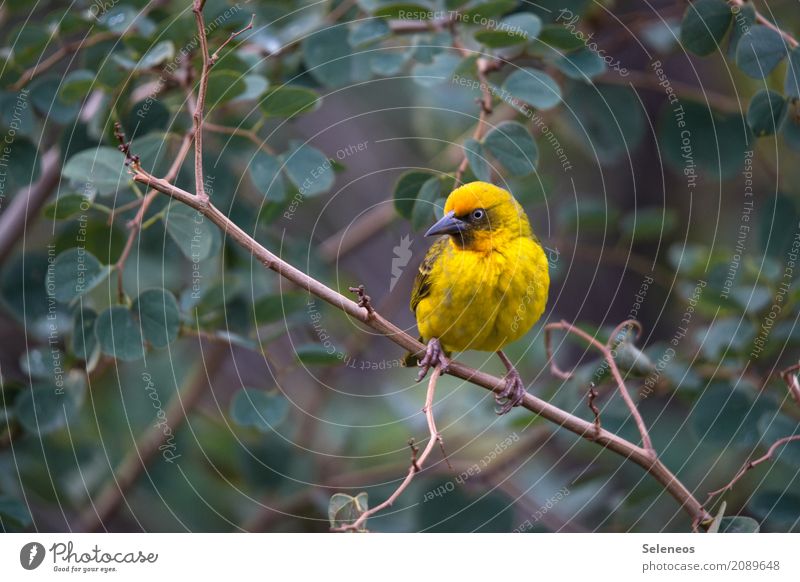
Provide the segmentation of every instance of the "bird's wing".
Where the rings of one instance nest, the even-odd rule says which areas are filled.
[[[417,306],[422,299],[429,295],[431,284],[430,274],[436,261],[445,249],[447,244],[449,244],[448,237],[441,237],[435,244],[431,246],[419,267],[418,273],[416,277],[411,296],[410,308],[412,312],[416,312]]]

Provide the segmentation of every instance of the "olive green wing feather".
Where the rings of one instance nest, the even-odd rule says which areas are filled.
[[[430,294],[431,284],[431,274],[434,265],[445,249],[449,241],[447,237],[443,237],[431,246],[419,267],[412,291],[410,306],[412,312],[416,312],[416,308],[421,300]]]
[[[433,245],[429,249],[419,268],[414,284],[411,295],[410,307],[412,312],[416,312],[416,309],[421,300],[430,294],[431,286],[431,272],[436,261],[445,249],[448,242],[447,238],[443,237]],[[410,367],[418,365],[418,357],[409,351],[403,358],[403,365]],[[424,342],[424,338],[419,337],[419,341]]]

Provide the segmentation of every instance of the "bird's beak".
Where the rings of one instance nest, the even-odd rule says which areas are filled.
[[[428,229],[424,236],[443,235],[452,235],[461,233],[465,229],[467,225],[465,222],[455,218],[455,211],[451,211],[446,214],[438,221]]]

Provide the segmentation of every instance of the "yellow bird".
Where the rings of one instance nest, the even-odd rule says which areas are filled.
[[[500,414],[506,413],[521,402],[526,392],[524,384],[510,359],[502,351],[503,347],[521,337],[539,320],[545,309],[550,281],[546,254],[532,230],[524,210],[508,191],[484,182],[472,182],[454,190],[447,199],[443,217],[426,232],[426,236],[443,235],[429,250],[419,269],[412,293],[411,304],[423,342],[428,342],[425,356],[419,361],[420,371],[418,381],[423,379],[431,367],[439,365],[445,371],[448,365],[448,354],[454,351],[475,350],[496,352],[507,369],[505,390],[496,397]]]

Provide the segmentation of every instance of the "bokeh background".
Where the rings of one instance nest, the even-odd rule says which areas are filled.
[[[435,218],[466,154],[464,181],[485,178],[511,190],[524,206],[550,257],[552,286],[544,320],[508,350],[532,393],[591,421],[586,392],[594,382],[603,426],[638,443],[635,426],[595,352],[563,336],[555,336],[556,361],[576,375],[566,382],[549,373],[542,324],[566,319],[605,340],[618,322],[637,318],[645,330],[639,338],[626,337],[619,361],[660,457],[701,501],[779,438],[799,432],[800,407],[777,372],[798,361],[800,122],[800,23],[797,2],[435,0],[249,1],[208,0],[203,8],[211,53],[253,18],[253,27],[222,48],[208,80],[204,182],[214,204],[274,253],[340,292],[362,283],[381,314],[416,335],[408,301],[417,267],[431,241],[421,234]],[[184,160],[201,65],[196,24],[189,0],[5,1],[1,2],[0,289],[0,529],[7,531],[328,531],[330,498],[339,492],[377,505],[395,489],[409,468],[409,437],[425,442],[424,391],[396,345],[267,271],[207,220],[157,194],[136,222],[145,192],[132,184],[113,133],[118,121],[145,168],[162,177],[176,164],[175,183],[194,192],[193,153]],[[368,521],[375,531],[690,531],[691,521],[653,479],[634,464],[522,409],[497,418],[491,393],[447,376],[439,382],[435,413],[449,462],[438,452],[394,507]],[[720,506],[744,528],[790,532],[800,527],[800,443],[792,442],[706,507],[715,514]],[[462,361],[499,376],[503,366],[492,354],[464,353]],[[493,110],[478,133],[482,88],[490,92]]]

